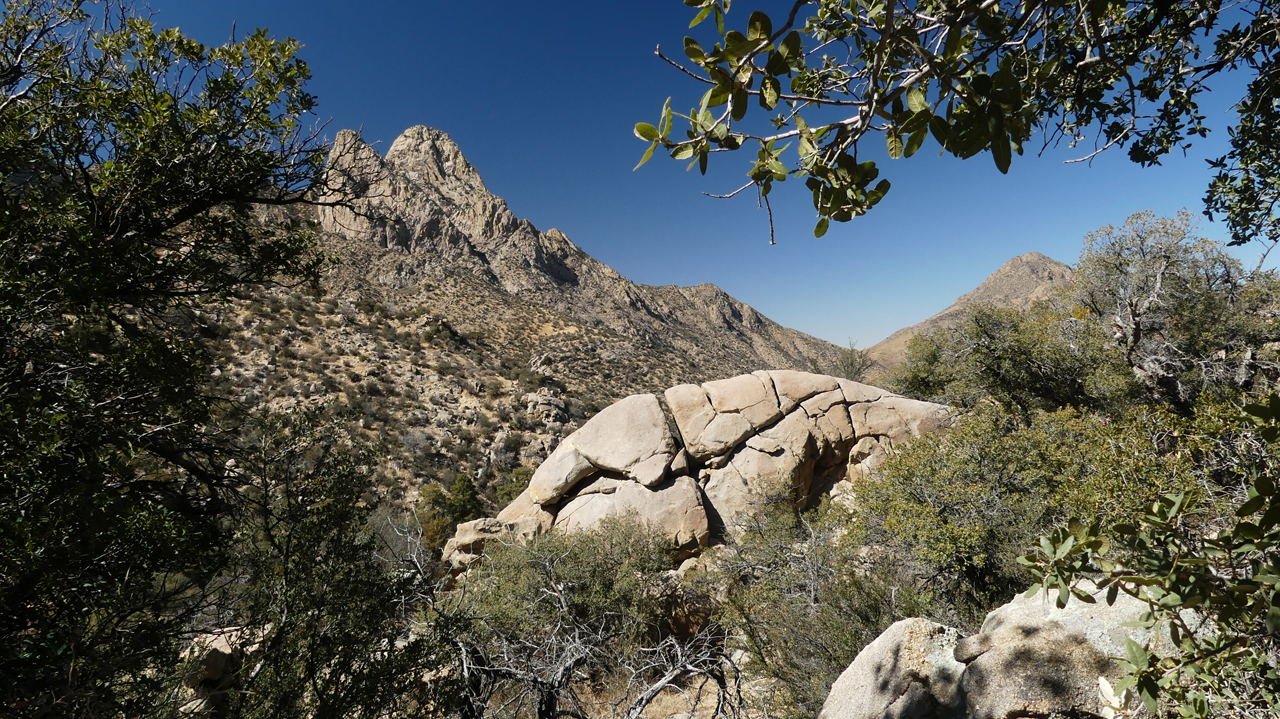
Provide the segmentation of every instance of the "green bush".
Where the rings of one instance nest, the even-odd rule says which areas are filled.
[[[694,676],[720,675],[724,693],[722,644],[715,634],[676,635],[671,625],[674,586],[666,575],[674,558],[665,539],[635,516],[607,518],[598,528],[569,535],[552,531],[526,543],[487,543],[484,562],[459,579],[459,586],[446,597],[438,614],[424,617],[427,623],[466,619],[458,638],[474,679],[467,692],[476,717],[487,707],[502,706],[502,716],[536,716],[541,719],[598,714],[589,706],[605,699],[637,716],[659,689]]]
[[[744,534],[732,543],[732,552],[711,555],[710,585],[728,588],[724,605],[717,618],[734,638],[730,645],[747,651],[746,673],[775,680],[766,701],[770,711],[789,717],[816,716],[833,683],[863,648],[894,622],[908,617],[936,615],[938,609],[901,562],[882,552],[868,551],[852,528],[857,525],[845,510],[828,502],[801,516],[782,503],[753,518]]]

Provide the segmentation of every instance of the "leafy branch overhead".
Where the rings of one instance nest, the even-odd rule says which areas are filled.
[[[819,218],[814,234],[824,235],[830,220],[845,222],[874,208],[889,189],[874,161],[859,158],[859,143],[870,134],[882,135],[890,159],[913,156],[931,135],[943,152],[965,159],[987,151],[1003,174],[1038,131],[1046,145],[1094,142],[1090,157],[1114,146],[1127,146],[1131,160],[1147,166],[1209,131],[1195,100],[1212,76],[1243,66],[1269,77],[1278,23],[1261,0],[1225,8],[1218,0],[1171,2],[1003,0],[799,0],[780,24],[764,12],[751,12],[744,32],[725,26],[731,0],[684,0],[697,11],[690,28],[715,20],[710,48],[691,36],[684,39],[684,62],[671,58],[658,47],[657,55],[706,87],[697,106],[682,115],[666,101],[657,124],[638,123],[634,133],[648,144],[641,165],[659,148],[705,173],[711,153],[735,151],[750,143],[758,148],[747,183],[732,195],[755,185],[762,197],[790,175],[804,178]],[[1271,170],[1235,142],[1231,154],[1219,160],[1212,209],[1244,224],[1259,218],[1232,203],[1233,198],[1268,199],[1280,192],[1257,176]],[[1240,112],[1269,105],[1275,84],[1259,81],[1250,86]],[[682,137],[673,132],[677,116],[689,124]],[[1199,38],[1213,39],[1212,51],[1201,50]],[[1249,23],[1221,29],[1238,15]]]

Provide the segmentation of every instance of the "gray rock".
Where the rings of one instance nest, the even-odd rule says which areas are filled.
[[[1103,715],[1106,709],[1098,689],[1100,676],[1114,685],[1124,674],[1114,658],[1123,656],[1126,638],[1148,646],[1157,654],[1168,655],[1174,652],[1166,627],[1159,625],[1149,629],[1129,626],[1146,610],[1145,603],[1120,593],[1113,605],[1106,605],[1105,593],[1086,583],[1082,588],[1094,596],[1095,604],[1072,599],[1062,610],[1045,594],[1017,598],[988,614],[979,633],[957,640],[955,632],[918,618],[897,623],[864,649],[833,687],[819,719],[856,719],[876,717],[915,717],[919,719],[1008,719],[1026,717]],[[938,648],[950,644],[949,662],[938,659]],[[936,676],[939,667],[946,681],[920,678]],[[1189,613],[1184,619],[1194,628],[1196,617]],[[945,641],[928,639],[945,635]]]
[[[864,648],[835,682],[819,714],[819,719],[932,719],[950,716],[959,700],[958,684],[965,667],[951,656],[959,635],[959,631],[919,618],[902,620],[892,625],[875,640]]]
[[[1119,666],[1091,644],[1084,635],[1055,622],[1032,624],[1009,624],[989,633],[982,633],[962,640],[955,646],[955,658],[967,664],[961,680],[967,719],[1005,719],[1009,717],[1088,713],[1101,714],[1104,708],[1098,689],[1098,678],[1104,676],[1114,684],[1122,675]]]

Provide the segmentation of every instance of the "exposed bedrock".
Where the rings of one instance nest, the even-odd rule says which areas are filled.
[[[477,559],[487,537],[523,537],[555,528],[568,532],[596,527],[605,517],[632,513],[660,528],[677,548],[690,555],[713,541],[739,533],[746,518],[770,501],[790,501],[807,508],[825,494],[849,502],[852,480],[869,475],[892,447],[948,425],[951,416],[948,407],[902,397],[871,386],[832,377],[789,370],[758,371],[698,385],[679,385],[664,392],[666,409],[655,394],[632,395],[609,406],[567,437],[535,472],[528,488],[494,519],[482,519],[459,526],[457,537],[446,546],[445,557],[459,571]]]

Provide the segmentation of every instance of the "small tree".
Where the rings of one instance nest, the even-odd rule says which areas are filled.
[[[877,365],[876,361],[872,358],[867,350],[858,348],[855,341],[850,340],[847,348],[840,349],[837,353],[836,363],[833,373],[837,376],[854,381],[862,382],[866,377],[867,373]]]

